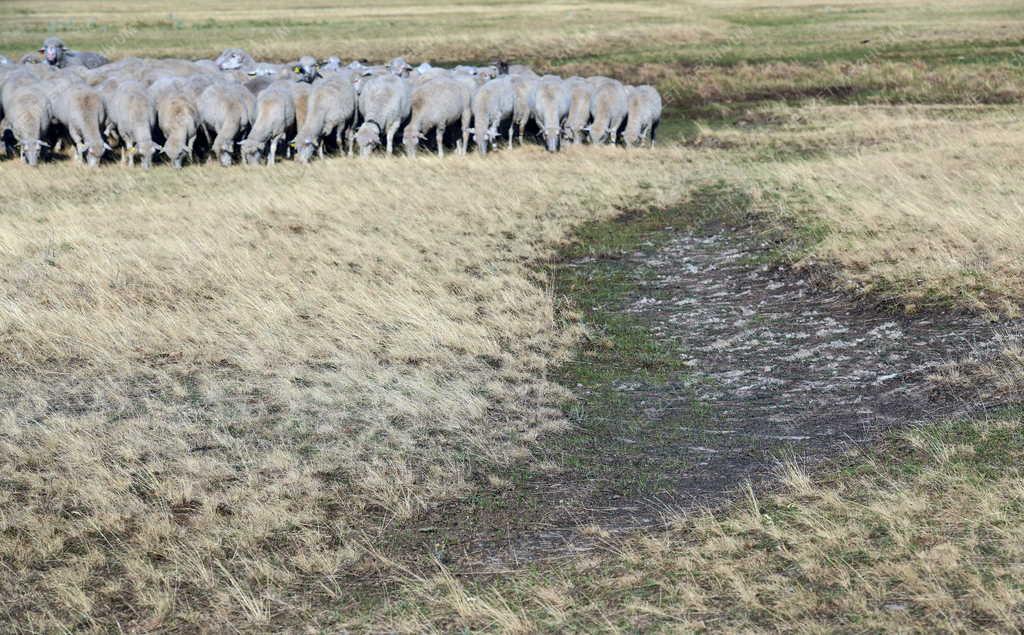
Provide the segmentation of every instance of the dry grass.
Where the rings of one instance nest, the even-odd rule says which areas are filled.
[[[783,211],[811,217],[826,227],[827,233],[798,264],[813,267],[824,262],[839,269],[838,280],[850,291],[896,302],[912,313],[920,308],[953,307],[995,315],[1018,316],[1024,303],[1024,265],[1019,256],[1024,239],[1024,188],[1019,177],[1024,165],[1018,148],[1024,141],[1024,128],[1017,110],[984,110],[964,119],[973,109],[947,110],[941,119],[927,109],[826,109],[826,118],[786,134],[804,151],[845,148],[849,151],[769,166],[764,178],[784,191]],[[823,140],[813,129],[823,123],[830,128]],[[806,122],[814,122],[813,110],[796,115]],[[829,115],[843,119],[829,122]]]
[[[479,161],[475,159],[330,161],[305,169],[292,165],[266,170],[208,168],[129,175],[115,168],[91,174],[59,164],[34,171],[14,163],[0,165],[9,196],[0,233],[0,344],[2,515],[0,554],[5,565],[4,611],[37,626],[96,620],[123,603],[141,614],[188,619],[230,619],[238,603],[252,619],[271,611],[304,576],[338,574],[358,556],[351,538],[390,517],[402,517],[468,491],[467,476],[474,466],[504,465],[527,457],[530,443],[565,426],[558,405],[567,393],[544,379],[548,368],[567,356],[576,328],[553,323],[553,298],[531,267],[583,219],[607,217],[638,197],[661,204],[681,195],[686,179],[680,167],[689,153],[677,148],[622,157],[615,149],[549,157],[536,148]]]
[[[678,203],[693,186],[723,181],[758,194],[766,217],[803,238],[800,264],[827,268],[844,287],[915,307],[940,305],[1013,316],[1021,307],[1021,108],[970,105],[1019,100],[1021,19],[1014,3],[921,3],[818,2],[544,3],[531,6],[414,2],[316,7],[276,0],[253,10],[197,0],[106,5],[39,0],[0,5],[0,41],[21,52],[55,30],[75,45],[120,54],[208,56],[232,44],[278,60],[310,51],[376,59],[488,60],[500,54],[570,71],[637,75],[658,83],[673,104],[710,106],[740,117],[704,123],[690,148],[671,146],[641,153],[589,148],[552,158],[533,148],[489,157],[328,162],[263,170],[200,168],[142,174],[110,167],[91,174],[62,164],[34,170],[2,161],[0,216],[0,617],[26,630],[204,628],[261,630],[295,621],[353,627],[539,629],[750,629],[786,626],[799,630],[1020,627],[1020,478],[1013,461],[994,471],[980,449],[1020,432],[1017,419],[980,423],[970,444],[917,432],[887,454],[865,456],[860,472],[820,485],[792,471],[789,490],[722,517],[685,521],[672,533],[631,540],[566,572],[521,573],[495,586],[474,588],[452,573],[412,583],[388,609],[368,603],[356,615],[337,615],[355,604],[345,580],[365,576],[375,542],[388,541],[391,522],[470,493],[483,479],[529,457],[531,445],[566,426],[558,407],[569,395],[545,376],[571,353],[581,326],[555,322],[552,293],[536,268],[584,220],[607,218],[621,209]],[[1019,352],[1008,346],[1004,366],[960,366],[944,375],[948,385],[989,385],[1009,396],[1019,384]],[[756,102],[818,95],[880,104],[756,107]],[[956,103],[955,107],[893,107],[887,101]],[[880,39],[858,60],[847,59],[862,39]]]
[[[429,628],[527,632],[550,631],[700,631],[759,632],[763,630],[802,632],[1019,631],[1024,625],[1021,560],[1024,556],[1024,491],[1019,464],[1023,457],[1021,418],[1014,414],[968,425],[952,425],[908,432],[881,449],[849,458],[852,467],[824,481],[816,481],[791,464],[780,468],[782,489],[772,494],[752,495],[726,513],[679,519],[669,532],[632,538],[583,557],[484,583],[454,577],[445,569],[436,577],[412,582],[406,601],[396,601],[393,627],[409,633]]]

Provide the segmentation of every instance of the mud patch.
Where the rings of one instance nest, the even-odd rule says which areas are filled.
[[[745,481],[764,482],[782,459],[808,465],[836,456],[852,444],[872,443],[886,429],[964,413],[970,406],[934,390],[926,378],[941,365],[968,353],[982,357],[998,352],[997,327],[979,318],[950,314],[908,319],[860,305],[840,294],[824,291],[777,263],[758,233],[747,228],[694,232],[662,228],[626,251],[596,254],[559,265],[591,288],[575,299],[594,333],[562,377],[581,399],[570,411],[575,430],[561,438],[547,440],[538,451],[539,462],[561,466],[559,473],[510,472],[507,488],[486,490],[472,500],[443,507],[418,522],[411,533],[426,532],[435,556],[463,571],[491,572],[593,548],[604,534],[658,526],[667,514],[727,501]]]

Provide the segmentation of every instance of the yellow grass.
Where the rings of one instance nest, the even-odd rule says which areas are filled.
[[[427,628],[530,632],[583,631],[759,632],[763,630],[802,632],[1018,632],[1024,625],[1021,560],[1024,556],[1024,492],[1019,465],[1024,456],[1019,415],[992,419],[972,425],[911,431],[879,451],[866,451],[848,459],[853,467],[822,481],[810,478],[795,465],[780,466],[781,490],[758,496],[748,490],[745,500],[726,512],[678,519],[670,530],[599,547],[592,554],[503,576],[483,585],[470,577],[459,579],[443,568],[437,576],[410,581],[409,604],[394,601],[393,625],[410,633]]]
[[[419,159],[335,160],[304,168],[155,170],[146,175],[114,168],[92,173],[57,164],[37,171],[10,162],[0,166],[8,192],[0,234],[4,294],[0,309],[0,470],[4,475],[0,552],[6,562],[6,607],[39,626],[94,615],[134,589],[133,607],[145,613],[172,610],[180,618],[228,609],[240,592],[257,595],[253,602],[276,602],[300,576],[335,573],[358,555],[350,540],[387,517],[402,517],[467,491],[466,475],[473,465],[501,465],[527,457],[530,443],[565,426],[558,406],[567,392],[545,380],[547,369],[569,354],[576,328],[553,323],[553,297],[530,267],[583,219],[607,217],[645,191],[651,204],[679,197],[686,178],[679,166],[690,153],[677,148],[622,157],[620,149],[590,150],[551,157],[534,148],[488,158]]]

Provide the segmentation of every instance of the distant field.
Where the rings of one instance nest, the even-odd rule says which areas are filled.
[[[899,434],[821,474],[790,469],[781,490],[704,518],[679,519],[666,533],[602,538],[607,550],[488,577],[461,570],[432,551],[400,551],[395,527],[454,502],[472,505],[508,485],[520,468],[559,474],[536,450],[567,430],[576,383],[556,383],[557,371],[601,325],[591,324],[547,267],[563,253],[586,256],[589,241],[626,239],[576,231],[589,222],[689,204],[686,223],[752,224],[774,248],[773,258],[898,315],[969,311],[998,320],[1019,317],[1024,303],[1024,14],[1016,2],[841,2],[775,1],[456,3],[429,2],[228,4],[209,1],[106,3],[20,0],[0,3],[0,53],[16,58],[57,33],[71,46],[120,56],[212,57],[232,45],[274,61],[309,53],[380,61],[397,55],[442,64],[509,59],[565,75],[599,73],[657,84],[669,104],[661,142],[651,151],[585,147],[551,156],[532,146],[486,157],[336,159],[262,169],[197,166],[139,172],[108,165],[93,173],[63,163],[34,169],[0,160],[0,620],[27,630],[297,630],[300,622],[322,630],[742,630],[1018,629],[1022,626],[1020,412],[1011,408],[993,417]],[[965,362],[936,379],[936,388],[1015,395],[1024,384],[1019,341],[1010,337],[997,364]],[[631,363],[667,363],[634,341],[607,336],[606,345]],[[696,195],[708,191],[741,192],[751,206],[741,212]]]

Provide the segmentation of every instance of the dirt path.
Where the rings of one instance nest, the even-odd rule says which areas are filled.
[[[444,525],[448,542],[442,555],[470,570],[497,570],[594,546],[594,539],[579,527],[595,524],[615,532],[658,524],[668,510],[688,510],[725,500],[746,480],[759,481],[785,457],[806,465],[834,456],[851,443],[868,443],[884,430],[963,410],[956,402],[938,402],[926,379],[936,366],[973,350],[977,355],[994,346],[994,326],[964,315],[904,319],[858,305],[842,295],[816,289],[806,279],[776,265],[764,265],[766,252],[751,232],[677,233],[658,249],[629,254],[612,265],[632,281],[627,292],[594,309],[629,314],[635,327],[647,329],[658,346],[683,359],[682,369],[656,381],[625,368],[609,384],[578,385],[582,412],[575,435],[584,449],[556,445],[547,458],[569,467],[557,476],[534,475],[485,511],[460,504],[440,510],[418,527]],[[562,265],[579,268],[607,266],[590,259]],[[610,402],[625,405],[608,413]]]

